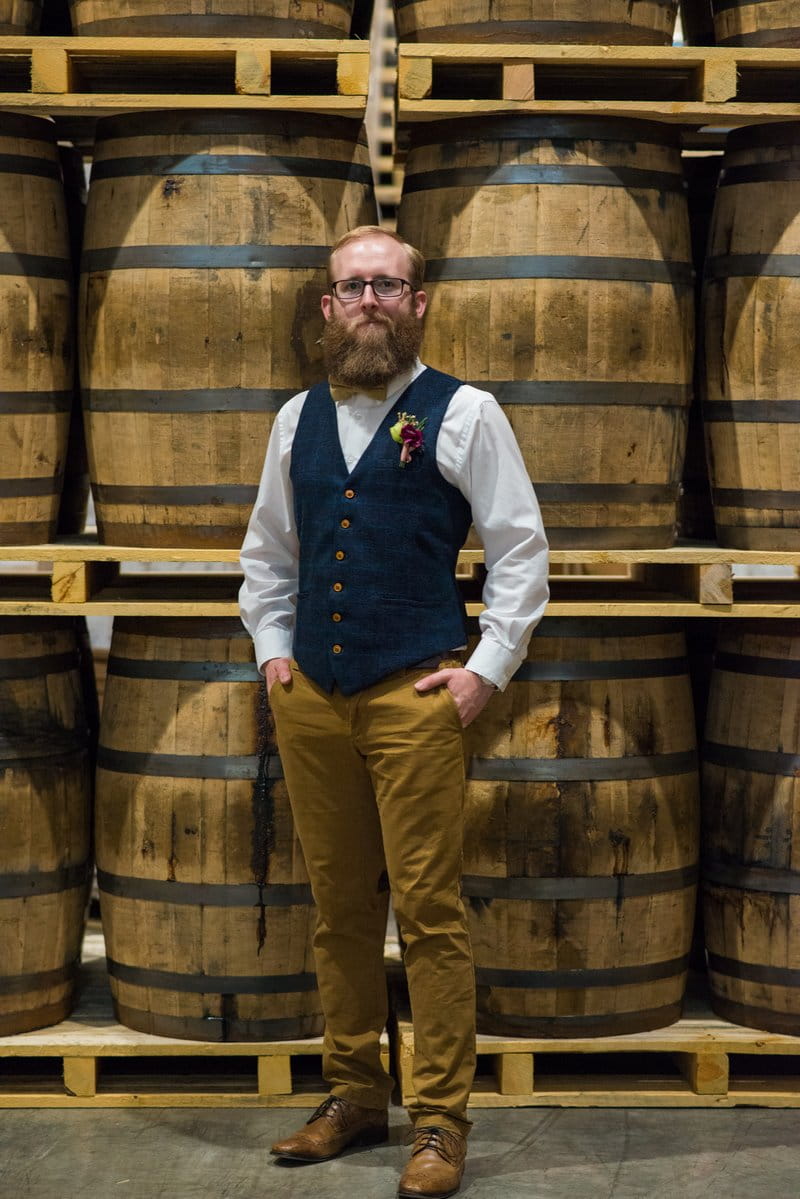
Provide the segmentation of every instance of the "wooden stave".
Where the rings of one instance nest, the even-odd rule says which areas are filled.
[[[19,35],[34,33],[38,31],[42,15],[42,0],[0,0],[0,36]]]
[[[800,47],[800,25],[797,18],[797,9],[791,0],[711,0],[716,44],[722,46],[734,46],[764,48]]]
[[[569,870],[554,840],[550,863],[544,862],[548,803],[564,803],[562,845],[581,825],[575,814],[582,806],[588,824],[591,801],[625,791],[633,812],[640,783],[623,782],[476,783],[476,751],[496,734],[502,741],[514,726],[514,711],[545,709],[527,731],[529,753],[534,753],[547,710],[559,719],[553,696],[559,688],[567,724],[576,717],[568,708],[583,688],[598,691],[604,684],[597,678],[592,682],[512,683],[467,733],[469,755],[465,853],[465,898],[477,972],[479,1028],[496,1035],[577,1036],[613,1035],[660,1027],[679,1018],[691,940],[698,850],[696,772],[652,781],[676,816],[682,812],[690,824],[682,851],[660,863],[673,873],[660,876],[648,868],[629,878],[630,892],[621,900],[607,897],[614,870]],[[664,658],[663,669],[680,670],[674,654],[683,655],[683,633],[678,627],[640,640],[643,621],[621,621],[616,629],[609,621],[596,631],[586,620],[545,618],[531,643],[527,665],[555,660],[565,667],[581,658],[619,658],[636,661],[630,646],[639,645],[641,658]],[[603,956],[597,952],[601,931],[615,925],[622,907],[636,934],[636,917],[650,908],[653,924],[662,927],[659,951],[643,962],[633,962],[624,946]],[[515,987],[492,986],[497,967],[519,970],[522,955],[532,977],[519,974]],[[667,690],[691,711],[688,673],[673,675]],[[517,866],[512,870],[502,834],[503,814],[516,841]],[[606,684],[617,697],[644,685],[634,679]],[[500,874],[475,880],[475,865],[483,855]],[[681,750],[695,744],[691,718],[680,733]],[[617,854],[627,835],[622,818],[617,822]],[[527,812],[536,810],[536,828],[526,829]],[[640,976],[655,972],[660,978],[636,982],[637,966]],[[571,767],[548,759],[543,766]],[[530,892],[534,898],[503,897]]]
[[[254,1041],[318,1034],[323,1029],[318,995],[309,977],[314,971],[311,947],[314,913],[301,852],[296,841],[265,700],[248,636],[238,620],[126,618],[115,622],[107,680],[97,778],[97,855],[101,912],[107,939],[112,995],[118,1020],[140,1031],[189,1039]],[[187,724],[189,712],[212,725],[201,740],[201,753],[214,745],[214,726],[231,722],[223,755],[206,755],[193,777],[171,778],[154,758],[162,737],[197,737]],[[261,863],[266,871],[263,890],[256,884],[247,839],[257,837],[251,809],[258,786],[264,787],[258,819],[274,805],[274,848]],[[159,703],[171,690],[183,706],[172,729],[151,715],[146,731],[136,728],[127,740],[119,725],[119,714],[133,706]],[[257,749],[257,720],[264,721],[260,734],[269,769],[260,782],[247,775]],[[202,975],[217,979],[252,988],[246,995],[199,990]],[[225,804],[224,855],[213,861],[214,810]],[[202,773],[209,762],[222,773],[247,758],[239,777],[210,779]],[[132,742],[149,772],[137,776],[123,759]],[[195,677],[209,670],[233,676],[206,683]],[[137,827],[148,846],[146,855],[133,845]],[[261,920],[267,937],[260,953],[251,942],[260,935]],[[160,929],[171,927],[174,943],[166,943]],[[173,818],[167,829],[170,788]],[[282,976],[296,991],[280,989]],[[299,945],[292,935],[306,927]]]
[[[201,13],[187,0],[174,0],[168,5],[159,0],[126,0],[126,4],[112,3],[107,0],[69,0],[72,27],[75,35],[96,37],[141,36],[157,37],[346,38],[349,34],[354,0],[307,0],[303,3],[283,3],[283,14],[278,0],[256,0],[255,4],[246,0],[215,0]]]
[[[607,13],[597,14],[597,5],[589,6],[583,0],[568,0],[557,5],[539,0],[528,0],[527,4],[491,3],[487,0],[472,0],[472,4],[451,6],[440,0],[396,0],[395,8],[398,37],[401,42],[525,42],[533,44],[672,45],[678,6],[677,0],[658,0],[635,8],[624,0],[606,0]]]

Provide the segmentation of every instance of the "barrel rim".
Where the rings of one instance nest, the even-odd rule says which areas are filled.
[[[726,151],[746,149],[757,149],[768,148],[779,145],[800,145],[800,121],[757,124],[752,126],[743,126],[733,130],[728,134],[725,145]]]
[[[410,149],[442,142],[452,145],[479,137],[484,140],[518,140],[526,138],[533,140],[564,137],[573,140],[595,140],[607,142],[625,142],[638,141],[679,148],[679,130],[661,123],[641,118],[592,118],[563,116],[507,115],[499,114],[482,117],[454,118],[432,122],[417,122],[412,126],[410,136]]]
[[[281,135],[291,138],[307,136],[325,139],[337,136],[360,145],[368,145],[362,119],[337,115],[313,114],[278,111],[253,111],[239,110],[218,112],[204,109],[168,110],[127,113],[101,118],[97,121],[96,138],[98,143],[114,139],[136,136],[225,134],[229,135],[248,134]]]
[[[3,110],[0,114],[0,139],[6,136],[22,137],[27,139],[43,141],[55,147],[56,143],[56,132],[54,120],[48,116],[35,116]]]

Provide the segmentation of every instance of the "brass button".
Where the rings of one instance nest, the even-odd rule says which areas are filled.
[[[333,590],[336,592],[341,592],[343,589],[343,585],[340,581],[333,584]]]
[[[335,552],[335,558],[340,561],[345,558],[345,553],[340,550]]]
[[[333,652],[336,654],[340,654],[342,652],[342,648],[344,648],[339,644],[334,644],[332,648],[333,648]]]
[[[337,612],[332,614],[332,620],[335,622],[339,622],[343,619],[340,613]]]
[[[351,499],[355,497],[355,491],[349,488],[345,490],[344,495],[346,498]]]
[[[350,523],[349,519],[345,518],[346,519],[341,520],[340,525],[344,530],[350,527]]]

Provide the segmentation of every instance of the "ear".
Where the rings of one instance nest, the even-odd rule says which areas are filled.
[[[321,296],[321,309],[325,320],[330,321],[332,314],[332,304],[333,298],[330,294],[326,293]]]
[[[413,297],[415,314],[420,319],[423,315],[427,306],[427,295],[424,291],[420,290],[415,292]]]

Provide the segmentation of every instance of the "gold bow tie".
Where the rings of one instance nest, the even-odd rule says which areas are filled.
[[[329,384],[331,395],[335,402],[343,402],[356,395],[364,395],[377,402],[384,402],[386,399],[386,389],[385,385],[377,388],[355,387],[347,385],[334,383],[332,380]]]

